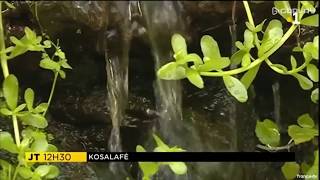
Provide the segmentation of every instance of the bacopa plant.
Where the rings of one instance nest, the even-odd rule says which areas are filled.
[[[174,173],[178,175],[186,174],[187,170],[187,165],[183,162],[139,162],[139,166],[143,174],[143,180],[151,180],[154,175],[159,172],[160,167],[169,166],[169,167],[173,172]],[[157,147],[154,148],[153,152],[184,152],[185,150],[176,146],[172,147],[170,147],[161,140],[157,135],[153,134],[153,137],[156,143]],[[145,148],[143,146],[139,145],[136,148],[136,152],[146,152]]]
[[[296,46],[292,50],[293,54],[287,55],[292,67],[287,67],[282,64],[276,64],[272,63],[270,56],[280,49],[285,42],[291,37],[296,30],[300,30],[301,26],[307,26],[318,27],[319,19],[319,14],[315,14],[316,11],[314,1],[297,1],[296,13],[292,14],[292,10],[289,1],[274,1],[274,7],[281,16],[287,23],[291,24],[286,33],[280,20],[276,19],[268,20],[268,24],[265,28],[266,19],[257,25],[255,25],[248,2],[242,1],[249,21],[245,23],[247,28],[244,32],[243,42],[237,41],[234,43],[238,50],[230,57],[226,57],[220,54],[220,50],[218,44],[212,36],[205,35],[200,39],[200,44],[203,57],[195,53],[188,53],[186,40],[179,34],[174,34],[171,39],[174,61],[168,63],[162,66],[157,72],[158,78],[165,80],[179,80],[187,78],[189,82],[199,88],[204,88],[204,82],[202,78],[205,76],[212,77],[221,77],[226,88],[232,96],[242,103],[246,102],[248,98],[247,90],[254,80],[262,63],[266,63],[274,72],[295,78],[303,90],[311,90],[310,97],[313,103],[318,103],[319,90],[317,86],[319,78],[318,64],[319,56],[319,39],[318,35],[313,37],[311,42],[302,43],[298,41]],[[288,128],[288,136],[291,138],[287,145],[280,146],[280,133],[277,124],[268,118],[262,121],[257,121],[255,132],[258,139],[263,145],[260,144],[256,147],[269,151],[289,150],[292,146],[314,140],[318,135],[318,130],[312,118],[307,114],[302,114],[298,119],[298,125],[290,125]],[[314,153],[314,164],[308,164],[305,162],[300,165],[295,162],[286,162],[281,169],[286,179],[295,179],[298,174],[313,175],[318,176],[318,149]],[[297,53],[302,53],[303,60],[297,61]],[[306,15],[307,10],[314,13]],[[241,75],[241,78],[237,79],[236,75]]]
[[[314,121],[309,114],[303,114],[298,117],[297,121],[297,125],[289,125],[287,131],[290,138],[289,142],[285,146],[280,146],[280,134],[279,129],[277,125],[273,120],[267,119],[263,120],[262,122],[258,121],[256,126],[255,133],[259,140],[263,145],[257,145],[258,148],[273,152],[276,151],[285,150],[290,151],[290,148],[307,142],[314,142],[314,146],[317,146],[316,142],[313,141],[317,139],[319,134],[319,130],[317,128]],[[318,156],[318,149],[314,153],[314,159],[313,164],[308,164],[307,162],[303,162],[300,166],[297,162],[287,162],[282,166],[281,170],[286,179],[295,179],[298,174],[303,174],[313,178],[313,175],[318,176],[318,163],[319,165]]]
[[[280,49],[283,44],[291,37],[295,30],[300,28],[300,26],[309,26],[318,27],[318,14],[309,15],[307,18],[303,12],[309,8],[311,12],[315,12],[314,3],[311,1],[297,1],[297,7],[299,13],[294,21],[292,15],[284,12],[292,12],[290,5],[288,1],[277,1],[274,4],[281,14],[291,26],[285,33],[281,21],[277,19],[272,19],[264,29],[266,19],[256,27],[247,1],[242,1],[245,7],[249,22],[246,22],[246,29],[244,33],[244,42],[236,41],[235,46],[239,49],[230,57],[225,57],[220,54],[220,50],[218,44],[212,36],[204,35],[201,39],[200,44],[203,56],[203,59],[197,53],[188,53],[185,39],[179,34],[172,35],[171,43],[174,54],[173,56],[175,60],[164,65],[157,71],[157,75],[160,79],[169,80],[178,80],[186,78],[194,85],[199,88],[204,88],[203,76],[216,77],[222,77],[224,83],[228,91],[240,102],[246,102],[248,98],[247,90],[252,83],[256,76],[263,61],[274,71],[282,75],[288,75],[296,78],[302,89],[307,90],[311,90],[318,81],[318,68],[316,64],[319,60],[318,47],[319,37],[315,36],[312,42],[306,42],[303,46],[298,42],[297,47],[293,48],[293,52],[299,52],[303,54],[303,63],[299,66],[294,54],[290,55],[291,68],[288,68],[281,64],[273,64],[270,59],[270,56]],[[314,88],[310,95],[313,102],[318,102],[318,88]],[[239,74],[243,74],[240,79],[234,76]],[[256,54],[252,53],[254,49],[258,52]],[[237,68],[231,70],[231,66]],[[307,73],[304,76],[305,69]]]
[[[20,39],[14,36],[10,36],[11,46],[6,47],[2,18],[2,13],[0,13],[0,51],[1,67],[4,79],[0,92],[1,98],[4,102],[1,107],[0,113],[5,116],[12,119],[13,129],[13,137],[10,132],[4,131],[0,131],[0,150],[4,150],[15,155],[17,164],[0,159],[0,179],[12,180],[19,179],[30,179],[35,180],[56,178],[59,174],[59,170],[56,166],[47,164],[38,164],[25,162],[25,152],[53,152],[58,151],[57,147],[48,142],[54,137],[44,131],[48,124],[45,116],[53,96],[56,82],[59,75],[63,80],[66,76],[63,69],[72,69],[68,63],[64,53],[61,49],[58,44],[53,43],[50,39],[44,39],[45,35],[37,37],[36,32],[25,26],[24,32],[24,36]],[[24,92],[23,102],[19,102],[19,90],[20,92],[19,82],[15,75],[10,73],[7,62],[29,51],[34,51],[43,54],[39,64],[41,68],[47,69],[52,71],[54,75],[53,83],[48,101],[35,104],[35,93],[31,88],[27,88]],[[15,8],[12,4],[0,1],[0,9],[2,12],[2,2],[9,8]],[[54,49],[54,52],[51,56],[47,53],[48,49]],[[19,124],[22,125],[22,130],[19,129]]]

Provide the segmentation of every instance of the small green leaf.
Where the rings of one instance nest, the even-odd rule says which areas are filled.
[[[27,105],[28,110],[31,111],[33,110],[34,96],[34,92],[31,88],[27,88],[29,89],[26,89],[24,96],[25,101]]]
[[[5,108],[1,108],[0,110],[1,114],[8,116],[11,116],[13,114],[12,111],[8,110],[10,109]]]
[[[319,26],[319,14],[316,14],[305,18],[301,20],[300,24],[308,26],[312,26],[317,27]]]
[[[27,125],[31,125],[31,126],[39,128],[43,128],[47,127],[48,124],[47,121],[44,116],[40,114],[28,113],[25,115],[20,117],[21,121],[22,119],[23,124]]]
[[[46,152],[48,148],[48,143],[46,139],[37,139],[32,143],[31,147],[31,151],[36,152]]]
[[[178,80],[182,79],[186,77],[186,72],[185,68],[175,62],[170,62],[161,67],[157,72],[157,76],[161,79],[168,80]]]
[[[49,144],[47,150],[49,152],[58,152],[58,149],[55,145]]]
[[[14,37],[10,37],[10,39],[15,45],[16,43],[16,45],[12,51],[11,52],[8,58],[9,59],[11,59],[22,54],[23,54],[28,51],[28,48],[23,44],[22,40],[24,40],[25,39],[26,41],[26,38],[22,38],[21,41]]]
[[[205,63],[201,65],[200,64],[198,70],[202,72],[209,72],[213,70],[220,70],[224,68],[229,66],[230,64],[230,59],[227,57],[223,57],[215,59],[211,59],[207,57],[205,57],[204,60]]]
[[[31,180],[42,180],[41,176],[36,173],[35,172],[31,178]]]
[[[303,90],[308,90],[312,88],[313,86],[312,80],[311,82],[307,77],[306,77],[300,74],[297,73],[292,75],[298,80],[299,84]]]
[[[317,103],[318,103],[319,91],[319,89],[317,88],[313,90],[311,94],[311,98],[312,102]]]
[[[251,62],[250,55],[251,54],[247,53],[243,56],[241,64],[243,68],[244,67],[249,66]]]
[[[258,52],[258,56],[261,57],[264,53],[268,51],[281,39],[283,35],[283,31],[281,22],[280,21],[275,19],[275,20],[270,21],[267,27],[262,40],[261,45]]]
[[[60,69],[60,65],[56,62],[52,60],[47,58],[48,59],[44,59],[40,61],[40,67],[42,67],[42,68],[51,70],[56,71]]]
[[[245,50],[245,46],[239,41],[236,41],[235,44],[236,47],[241,50]]]
[[[50,170],[50,166],[48,165],[40,165],[35,169],[34,173],[36,173],[42,177],[46,176],[49,172]]]
[[[9,152],[14,153],[18,153],[18,148],[14,142],[14,141],[10,133],[6,132],[0,132],[0,149],[3,149]]]
[[[304,12],[304,10],[308,10],[312,12],[315,12],[316,10],[314,7],[314,2],[312,1],[299,1],[302,5],[302,6],[301,10],[303,14]]]
[[[31,138],[23,138],[22,142],[21,140],[20,148],[21,150],[25,150],[25,149],[29,148],[29,146],[32,140]]]
[[[307,73],[310,79],[315,82],[318,82],[319,76],[319,72],[317,66],[313,64],[308,64],[306,70],[307,68]]]
[[[290,60],[292,69],[296,69],[297,65],[297,62],[294,56],[291,55],[291,56]]]
[[[10,170],[14,167],[11,164],[4,160],[0,159],[0,169],[1,167],[0,175],[0,179],[5,179],[3,180],[10,179],[11,173],[12,171]]]
[[[248,70],[242,77],[240,81],[242,82],[242,83],[246,88],[247,89],[249,88],[256,76],[259,70],[260,66],[261,65],[258,65]]]
[[[199,65],[199,64],[203,64],[203,63],[200,57],[198,57],[200,56],[194,53],[191,53],[176,61],[177,63],[183,65],[187,63],[188,62],[194,62],[194,64]]]
[[[316,49],[317,51],[319,48],[318,49],[319,45],[319,36],[318,35],[314,37],[313,41],[313,45]]]
[[[31,41],[35,41],[37,37],[34,31],[32,31],[29,27],[25,27],[24,31],[25,31],[26,38]]]
[[[254,32],[258,32],[262,31],[264,23],[265,23],[266,19],[258,25],[256,27]]]
[[[42,103],[38,105],[34,110],[35,113],[40,113],[46,111],[48,107],[48,104],[46,103]]]
[[[151,177],[158,172],[159,168],[159,167],[158,163],[154,162],[140,162],[138,163],[143,173],[143,179],[150,179],[150,177]]]
[[[139,162],[139,165],[143,173],[144,177],[144,178],[148,179],[156,173],[157,173],[157,172],[159,168],[159,164],[154,162]],[[137,145],[139,146],[136,146],[136,152],[146,152],[146,151],[141,145]]]
[[[13,36],[9,36],[11,37],[9,38],[11,42],[17,46],[24,46],[24,45],[20,40]]]
[[[61,52],[61,49],[57,49],[57,52],[56,50],[55,55],[59,57],[61,59],[65,59],[66,57],[65,58],[65,54],[62,50]]]
[[[136,148],[136,152],[146,152],[146,151],[141,145],[137,145]]]
[[[287,180],[291,180],[296,178],[297,174],[299,173],[299,168],[300,170],[299,164],[298,164],[295,162],[286,162],[281,168],[281,170]]]
[[[61,66],[64,68],[68,69],[72,69],[72,67],[68,64],[66,60],[65,60],[61,62]]]
[[[245,30],[244,35],[244,43],[243,43],[246,48],[250,49],[255,46],[253,44],[254,40],[254,36],[253,32],[249,31],[250,30]]]
[[[241,63],[243,58],[243,57],[247,52],[243,50],[239,50],[231,56],[231,65],[237,65]]]
[[[304,114],[298,117],[298,121],[297,119],[299,125],[302,127],[307,128],[313,128],[315,124],[314,123],[313,119],[311,117],[307,112],[306,114]]]
[[[303,50],[303,54],[306,62],[308,62],[312,60],[314,57],[314,59],[318,59],[319,58],[318,55],[318,48],[314,46],[315,45],[311,42],[308,42],[304,45]]]
[[[315,136],[318,136],[318,130],[310,128],[303,128],[296,125],[290,125],[288,128],[288,132],[289,136],[293,139],[296,145],[298,144],[312,140]]]
[[[45,177],[47,179],[52,179],[56,178],[59,174],[60,172],[58,167],[51,165],[49,165],[49,171]]]
[[[293,19],[291,15],[291,10],[292,12],[291,7],[289,1],[274,1],[274,5],[275,7],[278,11],[281,16],[289,22],[292,22]]]
[[[280,142],[280,135],[278,126],[272,121],[268,119],[263,120],[262,122],[258,121],[257,122],[255,130],[256,135],[261,143],[265,144],[266,145],[270,145],[274,147],[278,146]]]
[[[33,138],[37,140],[42,139],[46,139],[46,137],[45,133],[44,133],[40,131],[34,130],[33,128],[29,127],[27,127],[27,128],[23,130],[21,134],[22,134],[23,138]]]
[[[51,43],[53,43],[49,40],[45,40],[43,43],[46,49],[47,48],[51,48]]]
[[[66,78],[66,75],[64,71],[63,70],[59,70],[59,72],[58,72],[61,78],[64,79]]]
[[[183,149],[176,146],[175,146],[171,148],[170,147],[169,152],[183,152],[187,151]]]
[[[19,175],[25,179],[31,178],[33,175],[33,173],[29,167],[25,167],[19,166],[21,167],[16,167],[18,168],[17,173],[18,171]]]
[[[316,177],[311,179],[317,179],[319,174],[319,153],[317,149],[315,152],[314,150],[314,162],[312,166],[311,168],[310,166],[310,168],[306,174],[307,175],[312,177]]]
[[[295,52],[302,52],[303,50],[299,44],[298,46],[294,47],[292,51]]]
[[[183,56],[187,55],[187,47],[185,39],[179,34],[174,34],[171,39],[171,43],[174,53],[178,55],[179,53],[179,56],[175,59],[179,59],[181,57],[185,57]]]
[[[153,134],[153,137],[158,147],[163,147],[161,148],[165,149],[166,153],[170,148],[155,134]]]
[[[12,110],[13,110],[17,107],[18,97],[18,93],[19,87],[17,78],[12,74],[10,74],[10,75],[6,77],[3,83],[3,93],[7,103],[8,107]]]
[[[6,1],[4,1],[4,2],[8,8],[12,9],[16,9],[16,8],[13,4]]]
[[[246,26],[250,31],[255,32],[256,28],[250,23],[249,22],[245,22]]]
[[[271,67],[274,67],[279,69],[285,72],[289,71],[288,70],[287,67],[281,64],[272,64]]]
[[[170,168],[175,174],[179,175],[186,174],[187,172],[187,167],[185,163],[183,162],[170,162],[169,165]]]
[[[246,87],[241,83],[238,79],[231,76],[223,76],[223,80],[225,85],[227,89],[230,93],[233,96],[240,102],[246,102],[248,98]]]
[[[22,104],[20,105],[13,111],[15,114],[23,110],[26,106],[26,104]]]
[[[221,57],[219,47],[217,43],[212,37],[208,35],[204,35],[201,39],[200,46],[201,44],[201,49],[204,56],[205,57],[207,57],[213,60]]]
[[[197,71],[193,69],[187,69],[186,74],[187,77],[190,82],[194,85],[199,88],[203,88],[204,87],[204,83],[198,71]]]

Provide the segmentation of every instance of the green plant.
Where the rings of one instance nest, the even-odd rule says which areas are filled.
[[[290,57],[291,69],[281,64],[273,64],[270,59],[270,56],[280,49],[285,42],[290,38],[297,29],[300,31],[301,26],[309,26],[318,27],[319,14],[314,14],[316,12],[313,1],[297,1],[296,12],[291,7],[289,1],[275,1],[274,5],[281,17],[291,24],[290,28],[284,33],[283,25],[280,20],[276,19],[270,20],[266,28],[264,28],[265,20],[256,26],[253,19],[249,5],[247,1],[242,1],[248,18],[246,25],[247,29],[244,32],[244,42],[236,41],[235,46],[239,49],[230,58],[222,56],[217,42],[210,35],[205,35],[201,38],[200,43],[203,58],[194,53],[188,53],[187,48],[187,44],[184,38],[177,33],[172,36],[171,43],[174,54],[173,56],[175,60],[164,65],[157,71],[157,75],[160,79],[169,80],[178,80],[186,78],[194,85],[199,88],[204,88],[203,76],[216,77],[222,77],[224,83],[229,93],[233,96],[240,102],[246,102],[248,98],[247,90],[254,80],[263,61],[275,72],[282,75],[288,75],[296,78],[300,86],[304,90],[311,90],[318,81],[319,77],[318,64],[319,57],[318,48],[319,39],[318,35],[314,37],[312,42],[307,42],[303,44],[298,41],[297,46],[293,48]],[[318,129],[315,129],[313,121],[309,115],[305,114],[298,118],[298,125],[291,125],[288,129],[288,133],[291,139],[287,145],[279,147],[280,141],[280,134],[277,125],[271,120],[267,119],[262,122],[258,121],[256,127],[255,133],[262,144],[257,147],[270,151],[276,151],[288,149],[292,146],[314,139],[318,134]],[[285,163],[282,170],[286,178],[295,178],[300,166],[296,163]],[[314,164],[306,174],[315,174],[318,170],[318,151],[316,151]],[[311,93],[311,101],[318,104],[319,89],[315,87]],[[297,53],[301,53],[303,57],[301,65],[298,65],[296,58]],[[242,77],[238,79],[234,76],[242,73]],[[305,17],[307,10],[313,14]],[[306,75],[302,74],[306,71]]]
[[[313,42],[306,42],[302,48],[299,42],[297,47],[292,50],[295,52],[299,52],[303,54],[304,60],[303,64],[297,67],[297,62],[294,55],[290,55],[291,66],[291,70],[281,64],[274,64],[269,60],[270,56],[280,49],[283,44],[289,39],[297,28],[299,29],[301,25],[306,26],[313,26],[318,27],[318,13],[304,18],[303,10],[310,9],[310,11],[315,12],[314,3],[311,1],[297,1],[298,15],[295,15],[295,22],[291,13],[285,12],[292,12],[290,5],[288,1],[275,1],[274,5],[279,10],[281,16],[285,18],[288,23],[291,23],[291,27],[284,33],[281,21],[276,19],[271,20],[265,30],[264,27],[265,20],[256,27],[247,1],[243,1],[244,6],[249,20],[246,24],[247,28],[244,33],[244,42],[237,41],[235,44],[239,50],[230,57],[232,58],[221,56],[218,44],[210,35],[204,35],[201,39],[200,45],[204,57],[202,58],[198,55],[194,53],[188,53],[185,39],[179,34],[172,35],[171,44],[173,49],[175,61],[165,64],[158,70],[157,75],[160,79],[169,80],[178,80],[186,78],[194,85],[200,88],[204,87],[202,76],[217,77],[222,77],[224,83],[229,92],[233,96],[240,102],[246,102],[248,98],[247,90],[255,78],[259,70],[261,63],[265,62],[272,70],[280,74],[293,76],[297,79],[302,89],[309,90],[313,88],[313,82],[318,82],[318,69],[316,65],[312,64],[313,60],[317,60],[317,64],[319,59],[318,50],[318,36],[314,37]],[[311,92],[311,98],[313,102],[318,102],[318,87]],[[233,76],[244,72],[240,80]],[[300,73],[306,69],[308,78]],[[254,49],[258,52],[256,54],[252,53]],[[236,69],[231,69],[231,66],[236,66]],[[231,70],[224,70],[229,67]]]
[[[299,116],[297,120],[298,125],[290,125],[287,131],[290,138],[289,142],[284,146],[279,146],[280,142],[280,134],[278,126],[272,120],[266,119],[262,122],[258,121],[256,125],[255,133],[259,140],[263,145],[257,145],[258,148],[263,149],[269,151],[290,150],[291,147],[303,143],[314,140],[319,134],[319,130],[317,129],[313,120],[308,113],[303,115]],[[281,169],[286,179],[295,179],[300,172],[300,165],[295,162],[285,162]],[[309,165],[306,163],[301,164],[301,170],[303,174],[310,176],[315,175],[318,177],[318,149],[314,153],[314,161],[313,165]]]
[[[140,169],[142,170],[143,174],[143,180],[150,180],[152,176],[156,174],[159,170],[160,166],[169,166],[169,167],[175,174],[180,175],[185,174],[187,171],[187,167],[184,162],[139,162]],[[157,145],[153,151],[154,152],[181,152],[185,151],[185,150],[176,146],[172,147],[170,147],[163,142],[157,135],[153,134],[153,137]],[[146,150],[140,145],[139,144],[136,148],[137,153],[138,152],[146,152]]]
[[[13,36],[9,37],[13,45],[6,48],[5,43],[5,39],[2,20],[2,15],[0,12],[0,52],[1,66],[4,79],[1,93],[5,101],[5,106],[0,108],[0,113],[11,118],[13,123],[14,139],[9,132],[3,131],[0,132],[0,148],[16,155],[18,164],[12,164],[4,160],[0,160],[0,179],[14,180],[17,179],[30,179],[34,180],[41,179],[52,179],[58,176],[59,170],[56,166],[45,164],[25,163],[25,152],[52,152],[57,151],[56,147],[48,142],[52,137],[52,135],[46,133],[44,129],[47,127],[48,123],[45,116],[53,96],[58,74],[63,80],[66,76],[62,68],[71,69],[71,67],[67,62],[64,52],[60,49],[59,44],[55,44],[49,39],[43,40],[43,36],[37,36],[36,33],[26,26],[24,32],[24,36],[20,39]],[[35,92],[30,88],[27,88],[24,92],[24,103],[20,103],[19,98],[19,82],[15,75],[10,74],[7,62],[12,59],[29,51],[34,51],[42,53],[42,59],[40,62],[40,67],[50,70],[54,73],[54,79],[49,98],[47,102],[38,104],[34,107]],[[50,57],[47,50],[53,47],[54,49],[54,54]],[[20,136],[19,124],[18,121],[21,122],[23,129]],[[15,8],[9,3],[5,2],[8,8]],[[2,10],[2,2],[0,2],[0,10]]]

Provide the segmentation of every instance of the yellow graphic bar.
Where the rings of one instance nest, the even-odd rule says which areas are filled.
[[[26,152],[25,155],[25,160],[28,162],[87,162],[87,152]]]

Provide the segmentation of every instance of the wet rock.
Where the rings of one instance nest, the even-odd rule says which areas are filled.
[[[58,94],[55,98],[55,100],[50,108],[50,111],[55,118],[55,119],[59,119],[63,122],[67,122],[77,124],[83,124],[106,123],[111,123],[108,102],[106,92],[106,90],[97,90],[84,94],[72,92],[66,92],[62,94]],[[124,124],[130,124],[129,122],[135,119],[134,117],[144,118],[147,119],[151,119],[157,115],[154,109],[154,105],[148,98],[131,95],[129,98],[129,106],[127,110],[127,115],[125,121],[130,121]]]
[[[194,117],[193,121],[198,123],[198,132],[202,133],[202,138],[209,137],[213,137],[209,140],[208,145],[212,145],[212,141],[216,141],[214,147],[209,148],[212,150],[221,148],[226,150],[243,151],[253,151],[255,148],[254,130],[256,121],[258,118],[252,101],[254,98],[253,94],[249,91],[249,99],[247,103],[239,103],[236,99],[232,97],[224,86],[223,81],[219,78],[215,79],[208,79],[206,82],[206,88],[202,90],[198,90],[193,87],[185,88],[184,109],[187,107],[192,109],[192,111],[202,115],[204,117],[199,119]],[[222,146],[217,146],[217,144],[221,144]],[[212,129],[210,130],[202,130],[204,129]]]
[[[107,24],[108,16],[108,7],[107,9],[108,3],[105,1],[63,1],[65,2],[57,1],[42,1],[34,3],[33,13],[38,16],[40,23],[43,27],[51,32],[64,31],[60,28],[72,27],[74,29],[76,24],[81,24],[86,26],[94,30],[99,30],[103,28]]]

